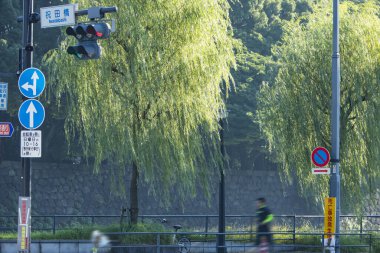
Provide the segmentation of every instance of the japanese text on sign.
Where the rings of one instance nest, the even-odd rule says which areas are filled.
[[[0,81],[0,110],[7,110],[8,90],[8,84],[6,83],[1,83]]]
[[[44,28],[60,26],[65,26],[74,25],[75,23],[75,11],[76,5],[74,4],[69,4],[65,5],[55,6],[41,8],[41,27]]]
[[[336,225],[336,198],[332,198],[325,198],[324,205],[325,209],[324,224],[324,235],[325,239],[331,239],[336,236],[334,236]]]
[[[11,130],[10,127],[10,125],[8,124],[0,124],[0,136],[5,135],[9,135]]]
[[[41,157],[42,143],[42,134],[40,130],[36,130],[34,131],[21,131],[21,157],[23,157],[36,158]]]

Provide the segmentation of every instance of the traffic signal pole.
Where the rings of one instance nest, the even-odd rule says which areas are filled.
[[[225,163],[226,165],[225,159],[224,132],[224,119],[222,116],[219,121],[220,127],[220,133],[219,131],[220,139],[220,146],[222,158],[222,163],[220,167],[220,171],[219,194],[219,218],[218,216],[219,222],[218,226],[217,247],[217,253],[227,253],[225,242]]]
[[[23,0],[23,29],[22,44],[23,48],[22,52],[21,63],[22,70],[24,70],[31,67],[33,63],[33,24],[35,21],[36,16],[33,13],[34,0]],[[22,158],[22,175],[21,173],[22,188],[21,195],[24,197],[31,197],[31,158]],[[26,97],[23,97],[23,101],[27,99]]]
[[[332,66],[332,101],[331,122],[332,136],[331,134],[332,150],[331,158],[332,168],[332,173],[330,177],[330,197],[336,197],[336,232],[335,241],[336,253],[340,253],[340,207],[340,158],[339,154],[340,148],[340,65],[339,42],[339,0],[333,0],[333,43]]]
[[[19,67],[21,67],[20,73],[24,70],[31,67],[33,64],[33,23],[38,22],[39,18],[38,14],[33,13],[34,0],[23,0],[23,13],[22,20],[23,24],[22,43],[22,48],[20,51],[19,62],[20,60]],[[21,175],[21,197],[31,197],[31,176],[32,172],[31,159],[29,158],[21,158],[21,168],[22,166]],[[30,224],[27,228],[28,240],[24,243],[28,244],[24,246],[26,250],[23,252],[30,252],[31,237],[30,236],[31,229]],[[24,102],[28,98],[23,97]],[[20,226],[19,229],[20,232]]]

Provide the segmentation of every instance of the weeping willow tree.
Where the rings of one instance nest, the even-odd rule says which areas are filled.
[[[309,196],[313,195],[318,202],[328,194],[328,177],[311,175],[311,151],[317,146],[324,146],[331,150],[331,128],[330,124],[331,98],[332,13],[329,5],[328,9],[321,9],[309,16],[308,21],[296,22],[288,25],[282,44],[274,49],[274,57],[278,60],[279,72],[273,83],[262,85],[258,98],[259,106],[257,113],[257,120],[266,139],[270,150],[278,163],[282,164],[282,175],[291,183],[293,178],[298,181],[301,193]],[[352,206],[360,207],[368,194],[379,188],[380,156],[380,22],[378,15],[379,8],[374,3],[359,4],[345,3],[340,5],[341,11],[340,36],[341,66],[341,149],[342,199],[345,207]]]
[[[153,1],[131,0],[94,1],[82,0],[78,2],[81,9],[93,5],[109,6],[114,5],[118,7],[117,19],[117,30],[108,41],[102,43],[103,49],[102,59],[95,61],[77,61],[66,53],[67,46],[76,42],[68,38],[64,40],[59,48],[49,53],[45,58],[50,77],[49,98],[57,101],[60,109],[66,112],[65,129],[69,142],[81,145],[84,156],[95,158],[95,170],[99,170],[101,162],[108,159],[119,165],[121,178],[125,167],[132,165],[130,196],[131,215],[132,221],[136,222],[138,213],[137,184],[140,174],[151,186],[151,190],[159,189],[161,200],[168,200],[170,188],[176,183],[176,191],[181,197],[194,195],[197,183],[207,187],[207,181],[214,168],[220,163],[218,128],[218,119],[220,111],[223,107],[222,89],[228,90],[231,81],[230,70],[235,64],[234,51],[234,41],[228,13],[230,8],[227,0],[161,0]]]

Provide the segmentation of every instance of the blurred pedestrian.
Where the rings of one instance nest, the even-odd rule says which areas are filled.
[[[107,236],[106,236],[99,231],[98,230],[94,230],[96,231],[93,231],[91,236],[91,240],[93,244],[92,253],[105,253],[110,251],[110,247],[111,247],[110,241]]]
[[[265,198],[261,197],[262,198],[258,198],[256,202],[257,206],[256,217],[257,215],[257,231],[256,246],[259,246],[261,242],[261,237],[265,237],[266,241],[269,245],[272,244],[272,236],[270,233],[270,226],[272,219],[273,221],[273,216],[271,212],[267,206],[266,207],[266,202]]]

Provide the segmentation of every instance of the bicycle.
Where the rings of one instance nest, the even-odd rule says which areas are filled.
[[[177,234],[179,237],[178,229],[179,231],[182,227],[181,225],[178,224],[173,226],[174,230],[175,228],[175,232],[173,235],[172,240],[172,244],[174,245],[178,245],[178,253],[189,253],[190,251],[191,246],[191,242],[187,237],[183,236],[182,236],[178,239]],[[167,220],[162,218],[161,223],[167,223]]]
[[[178,241],[177,236],[177,231],[183,227],[180,225],[174,225],[173,228],[175,229],[175,233],[173,236],[173,244],[177,244],[179,246],[178,251],[180,253],[186,253],[190,252],[191,245],[191,241],[186,237],[181,237]]]

